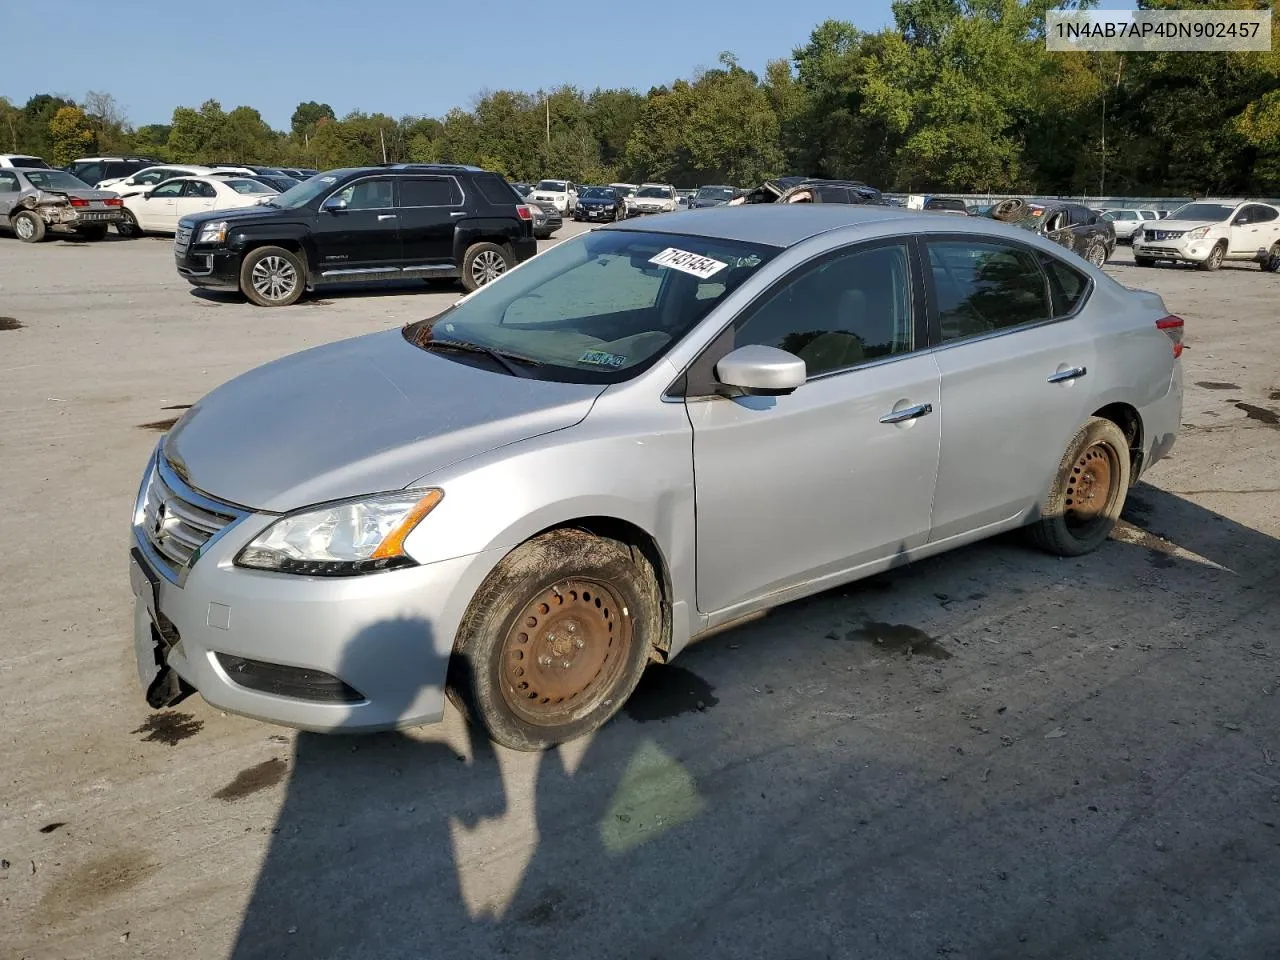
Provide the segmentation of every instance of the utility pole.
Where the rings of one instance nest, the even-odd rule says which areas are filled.
[[[1101,160],[1099,194],[1099,200],[1105,195],[1106,146],[1105,124],[1106,120],[1106,96],[1107,88],[1104,82],[1102,93],[1102,114],[1101,137]]]
[[[387,159],[384,130],[380,127],[379,130],[383,165],[387,163]]]
[[[550,137],[550,122],[549,99],[549,95],[545,96],[546,118],[546,144],[549,149]]]

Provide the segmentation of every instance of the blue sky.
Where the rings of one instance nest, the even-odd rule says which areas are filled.
[[[59,56],[50,57],[44,43],[11,44],[0,72],[0,94],[19,104],[35,93],[51,92],[79,99],[90,89],[113,93],[134,125],[168,121],[174,107],[218,99],[226,110],[242,104],[258,108],[271,126],[284,130],[298,101],[329,102],[340,116],[352,110],[438,116],[454,106],[468,107],[484,88],[538,89],[568,83],[583,87],[632,87],[642,90],[714,65],[721,50],[733,51],[743,66],[756,70],[804,43],[813,27],[828,17],[846,19],[869,31],[891,23],[890,0],[859,0],[846,4],[806,0],[738,0],[734,3],[651,1],[641,4],[556,0],[535,5],[504,0],[473,1],[387,0],[367,5],[318,0],[307,3],[208,4],[166,9],[149,21],[137,0],[108,8],[114,27],[103,26],[104,7],[86,0],[60,0],[57,6]],[[1103,7],[1133,6],[1124,0],[1105,0]]]

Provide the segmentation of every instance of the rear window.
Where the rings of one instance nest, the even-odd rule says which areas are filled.
[[[39,157],[29,156],[11,156],[9,159],[10,164],[15,167],[49,169],[49,164]]]
[[[522,201],[523,196],[518,194],[517,189],[498,176],[494,175],[481,175],[475,177],[475,183],[481,194],[489,203],[497,205],[504,205]]]

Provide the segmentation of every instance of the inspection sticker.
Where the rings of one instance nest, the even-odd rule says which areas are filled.
[[[584,353],[578,362],[615,368],[623,367],[628,357],[597,350],[591,350]]]
[[[667,248],[649,260],[651,264],[668,267],[705,279],[710,277],[726,267],[726,263],[675,248]]]

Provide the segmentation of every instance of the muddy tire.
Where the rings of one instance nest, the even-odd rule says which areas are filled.
[[[1226,241],[1220,241],[1213,249],[1206,259],[1197,264],[1199,269],[1207,271],[1216,271],[1222,266],[1226,253]]]
[[[43,241],[46,235],[46,225],[42,218],[30,210],[23,210],[13,215],[10,220],[11,228],[20,241],[28,243],[37,243]]]
[[[1047,498],[1040,507],[1040,519],[1027,529],[1032,542],[1045,551],[1060,556],[1077,556],[1093,551],[1107,539],[1120,516],[1131,480],[1131,463],[1128,443],[1121,429],[1110,420],[1093,416],[1083,426],[1068,445]]]
[[[266,307],[288,306],[296,302],[305,291],[306,281],[305,267],[298,255],[284,248],[273,246],[263,246],[255,249],[245,256],[240,269],[240,288],[247,298],[256,305]]]
[[[135,216],[126,208],[123,212],[123,218],[115,224],[115,228],[118,235],[126,239],[135,239],[143,236],[144,232],[138,223]]]
[[[1140,257],[1134,256],[1134,264],[1139,267],[1153,267],[1156,263],[1155,259],[1147,257]]]
[[[514,266],[514,258],[508,248],[489,242],[480,242],[469,247],[463,257],[461,276],[463,286],[466,291],[470,292],[496,279]]]
[[[520,545],[503,559],[477,591],[459,629],[449,671],[449,698],[495,742],[515,750],[536,751],[580,737],[602,726],[617,713],[636,686],[659,639],[662,624],[660,597],[653,569],[640,551],[620,542],[569,529],[552,531]]]
[[[1085,259],[1095,267],[1102,268],[1107,261],[1108,257],[1107,249],[1105,243],[1095,240],[1088,245],[1085,254]]]
[[[104,241],[108,233],[108,224],[97,225],[82,227],[76,231],[78,236],[85,241],[94,242]]]

